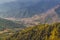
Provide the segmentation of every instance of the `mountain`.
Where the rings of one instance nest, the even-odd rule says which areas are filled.
[[[60,17],[60,7],[59,7],[55,10],[59,17]]]
[[[40,23],[44,24],[45,23],[50,23],[48,24],[56,22],[60,22],[60,5],[55,6],[54,8],[52,8],[45,12],[38,14],[35,15],[31,17],[27,18],[16,18],[18,19],[11,18],[7,18],[5,19],[13,20],[17,20],[18,23],[22,23],[29,26],[30,25],[38,25]]]
[[[0,17],[4,18],[8,17],[9,19],[10,17],[17,18],[26,18],[31,17],[37,14],[39,14],[43,12],[45,12],[50,9],[56,6],[56,5],[60,5],[60,0],[47,0],[49,1],[45,0],[35,1],[31,0],[33,1],[26,1],[28,0],[25,1],[21,0],[23,1],[19,0],[17,0],[13,2],[3,3],[5,4],[0,4]]]
[[[4,40],[60,40],[60,23],[51,23],[53,24],[48,25],[50,24],[40,24],[36,26],[32,27],[25,28],[25,29],[21,31],[9,36],[9,37],[4,38]]]
[[[0,30],[10,29],[19,28],[23,28],[26,27],[22,24],[19,24],[15,22],[8,20],[0,18]]]

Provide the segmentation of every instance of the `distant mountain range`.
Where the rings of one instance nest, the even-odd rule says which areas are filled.
[[[22,1],[21,3],[21,0],[17,0],[13,2],[3,3],[5,4],[0,4],[0,17],[6,19],[15,21],[20,24],[24,24],[29,26],[30,25],[35,25],[41,23],[46,23],[59,22],[60,20],[60,0],[48,0],[47,2],[47,0],[33,1]]]
[[[37,14],[31,17],[27,18],[4,18],[10,20],[17,21],[17,23],[22,23],[29,26],[30,25],[38,25],[40,23],[50,23],[48,24],[55,22],[60,22],[60,5],[55,6],[57,7],[52,8],[45,12],[38,14],[40,15]]]
[[[32,17],[28,18],[22,18],[21,20],[23,23],[24,21],[26,25],[26,22],[28,24],[34,24],[45,23],[49,23],[56,22],[60,22],[60,6],[56,6],[58,7],[55,7],[51,9],[46,12],[39,14],[41,15],[36,15]]]
[[[0,4],[0,17],[6,18],[7,17],[20,18],[26,18],[31,17],[37,14],[42,14],[40,13],[45,12],[50,9],[56,6],[56,5],[60,5],[60,0],[47,0],[49,1],[45,0],[41,0],[36,2],[30,1],[26,2],[22,1],[24,2],[20,2],[20,0],[18,0],[16,1],[2,4]]]

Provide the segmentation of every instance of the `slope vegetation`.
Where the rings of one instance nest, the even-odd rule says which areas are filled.
[[[6,40],[60,40],[60,23],[54,23],[50,25],[46,24],[42,24],[32,27],[25,28],[25,29],[19,32],[14,33],[16,34],[10,35],[9,38],[8,36]]]

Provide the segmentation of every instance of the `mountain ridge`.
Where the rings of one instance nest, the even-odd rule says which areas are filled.
[[[59,14],[54,10],[58,9],[60,7],[60,5],[57,5],[57,6],[51,9],[46,12],[42,13],[38,15],[34,15],[33,17],[25,18],[20,18],[22,19],[18,18],[14,20],[20,21],[24,24],[25,24],[28,25],[26,24],[30,25],[28,24],[35,25],[36,25],[40,23],[51,23],[56,22],[60,22]],[[9,19],[8,17],[7,19]],[[13,17],[12,19],[14,19]],[[59,11],[60,10],[58,10],[58,11]]]
[[[1,4],[0,7],[0,11],[1,17],[8,17],[21,18],[25,18],[28,17],[26,18],[30,17],[35,16],[33,15],[39,14],[43,12],[45,12],[53,7],[54,7],[59,4],[60,4],[60,0],[56,0],[58,1],[54,0],[53,1],[51,0],[47,1],[41,0],[43,1],[40,1],[36,3],[37,2],[34,3],[33,1],[29,2],[22,2],[22,3],[19,1],[9,3]],[[48,5],[48,6],[47,7],[47,5]]]
[[[60,17],[59,17],[59,13],[58,12],[60,10],[59,8],[60,8],[60,5],[58,5],[55,7],[48,10],[47,12],[40,13],[39,15],[37,14],[31,17],[28,18],[5,18],[9,20],[15,20],[19,22],[19,21],[22,22],[23,24],[28,24],[28,25],[31,24],[31,25],[36,25],[40,23],[53,23],[53,22],[60,22]],[[58,9],[59,9],[59,10]],[[58,11],[57,11],[58,10]]]

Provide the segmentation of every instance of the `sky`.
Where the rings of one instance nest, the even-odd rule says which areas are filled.
[[[16,0],[0,0],[0,4],[3,3],[11,2],[14,1],[18,1]],[[32,2],[40,1],[38,0],[19,0],[19,1],[23,2],[34,1]]]
[[[34,2],[43,1],[41,0],[18,0],[21,2],[29,2],[30,1]],[[3,3],[4,3],[15,1],[19,1],[17,0],[0,0],[0,4]],[[51,1],[49,0],[42,0],[45,1]],[[58,0],[52,0],[55,1],[60,1]]]
[[[0,0],[0,3],[4,3],[14,1],[16,0]]]

